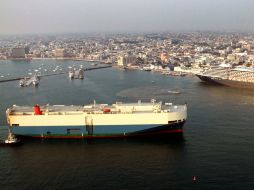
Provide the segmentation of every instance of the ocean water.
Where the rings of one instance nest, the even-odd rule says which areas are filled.
[[[95,100],[99,103],[113,103],[117,101],[128,101],[149,100],[153,98],[159,100],[181,104],[187,102],[188,106],[188,119],[184,127],[184,138],[179,140],[137,140],[126,139],[122,140],[30,140],[18,147],[0,147],[0,189],[140,189],[253,189],[254,181],[254,164],[253,160],[254,154],[254,119],[253,114],[254,92],[250,90],[237,89],[202,83],[199,79],[193,76],[183,77],[174,77],[164,76],[157,73],[141,71],[124,71],[113,68],[85,72],[85,80],[69,80],[67,75],[54,76],[42,78],[38,87],[30,87],[22,88],[18,86],[18,81],[0,83],[0,133],[0,137],[4,139],[7,133],[5,113],[6,108],[14,104],[21,105],[48,104],[70,104],[77,105],[90,103]],[[57,66],[63,70],[74,65],[78,66],[89,67],[91,63],[81,62],[45,60],[35,60],[30,62],[16,61],[0,61],[0,75],[7,77],[24,76],[28,73],[38,68],[45,69],[50,73]],[[177,95],[169,94],[167,90],[178,90],[183,93]],[[194,175],[197,179],[194,183],[192,179]]]

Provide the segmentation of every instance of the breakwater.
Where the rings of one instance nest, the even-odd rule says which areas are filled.
[[[54,76],[59,75],[66,74],[69,72],[67,71],[63,71],[65,72],[60,72],[47,74],[39,75],[39,77],[44,78],[42,77]],[[82,70],[87,71],[88,71],[107,68],[113,67],[110,65],[106,65],[108,66],[102,66],[89,68],[85,68]],[[1,78],[0,83],[7,82],[15,81],[20,80],[23,78],[25,78],[24,76],[22,77],[18,77],[6,79],[2,79]]]

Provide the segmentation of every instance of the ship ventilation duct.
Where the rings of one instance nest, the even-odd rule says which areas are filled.
[[[35,105],[34,108],[34,114],[37,115],[42,115],[42,113],[40,109],[40,106],[39,105]]]

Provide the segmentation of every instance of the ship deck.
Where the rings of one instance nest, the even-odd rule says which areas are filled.
[[[154,103],[156,104],[148,103],[140,103],[142,104],[136,103],[126,103],[124,104],[114,104],[110,106],[106,104],[98,104],[94,105],[94,104],[82,106],[70,105],[48,105],[40,106],[41,115],[70,115],[93,114],[114,114],[129,113],[133,113],[137,114],[139,113],[172,112],[180,112],[185,110],[186,109],[186,105],[165,105],[161,106],[161,103]],[[7,110],[7,114],[10,115],[35,115],[33,106],[20,106],[14,105],[8,109]]]

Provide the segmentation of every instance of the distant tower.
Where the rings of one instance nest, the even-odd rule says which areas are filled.
[[[124,57],[123,56],[119,56],[117,61],[117,65],[120,66],[125,66],[126,65],[126,61]]]

